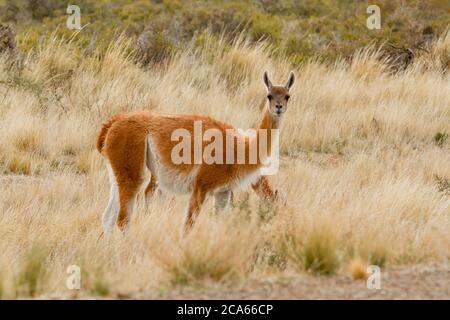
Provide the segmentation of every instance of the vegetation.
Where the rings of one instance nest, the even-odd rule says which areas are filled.
[[[4,30],[7,47],[0,55],[0,293],[2,297],[66,297],[91,295],[124,296],[140,291],[209,283],[233,283],[253,278],[284,277],[306,272],[323,275],[350,271],[355,280],[364,278],[367,264],[380,266],[445,261],[450,257],[449,183],[450,179],[450,84],[450,35],[444,30],[449,17],[445,1],[409,1],[401,6],[396,2],[381,1],[384,28],[372,32],[365,27],[365,6],[353,1],[279,1],[184,1],[80,1],[83,24],[92,23],[79,32],[65,30],[64,1],[1,1],[1,19],[14,27],[15,36]],[[266,68],[278,84],[293,69],[297,76],[281,136],[281,166],[278,174],[269,178],[284,198],[274,206],[262,203],[248,190],[235,194],[234,204],[221,215],[214,215],[211,201],[207,202],[197,223],[188,238],[179,237],[186,199],[168,195],[156,196],[147,209],[140,198],[127,237],[114,230],[110,241],[101,238],[100,216],[108,199],[107,173],[94,144],[99,123],[118,111],[149,109],[157,112],[206,114],[246,129],[258,122],[266,94],[261,75]],[[76,293],[65,288],[68,265],[79,265],[82,271],[81,291]],[[436,36],[420,49],[414,48],[415,38],[427,25],[432,27]],[[397,46],[385,50],[372,40],[391,41]],[[138,44],[140,35],[146,44],[142,52]]]
[[[16,293],[20,296],[30,296],[32,297],[38,294],[38,290],[41,289],[42,284],[45,280],[46,272],[45,265],[45,261],[47,257],[45,251],[40,247],[33,245],[33,246],[26,255],[23,263],[22,268],[17,275],[16,284],[18,292]]]
[[[19,46],[23,50],[28,50],[40,42],[43,36],[54,31],[59,35],[71,36],[72,32],[65,27],[67,18],[66,9],[69,3],[78,5],[81,9],[81,22],[84,30],[77,35],[84,47],[105,47],[122,32],[134,39],[145,61],[162,60],[169,52],[180,50],[192,41],[201,45],[206,32],[217,38],[225,37],[232,40],[237,34],[243,33],[253,41],[267,39],[276,50],[277,54],[286,55],[292,63],[297,64],[317,55],[323,60],[333,61],[339,56],[348,57],[357,49],[374,42],[379,43],[387,41],[403,48],[418,48],[431,37],[436,36],[444,32],[450,20],[450,9],[446,0],[425,1],[421,0],[402,1],[379,0],[375,2],[381,9],[382,26],[380,30],[369,30],[365,24],[368,17],[366,2],[349,0],[306,0],[302,1],[290,0],[207,0],[155,0],[151,1],[143,0],[136,1],[128,0],[109,1],[103,0],[79,0],[75,2],[55,0],[0,0],[0,22],[15,25]]]

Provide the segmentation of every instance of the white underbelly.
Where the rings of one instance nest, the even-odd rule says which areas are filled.
[[[261,175],[260,170],[256,170],[256,171],[243,175],[240,176],[233,181],[229,184],[229,189],[233,190],[238,191],[245,189],[246,189],[252,184],[256,183],[259,179]]]
[[[192,190],[193,182],[197,173],[198,167],[195,167],[190,171],[186,173],[169,167],[164,165],[160,159],[160,157],[156,151],[156,147],[153,142],[150,136],[147,139],[147,165],[151,172],[155,175],[159,185],[163,190],[171,192],[177,194],[189,194]]]
[[[163,190],[178,194],[187,194],[193,191],[193,183],[198,171],[199,165],[195,166],[190,172],[185,172],[171,168],[163,164],[153,142],[151,137],[148,135],[147,142],[147,166],[153,174],[155,174],[159,185]],[[259,169],[239,176],[224,185],[218,187],[214,190],[209,190],[212,192],[229,190],[228,191],[234,190],[238,191],[247,188],[252,184],[257,182],[261,175],[261,171]]]
[[[196,168],[192,170],[188,173],[183,173],[179,171],[169,169],[159,165],[155,172],[158,182],[162,189],[176,194],[187,194],[192,192],[193,181],[194,181],[197,172]]]

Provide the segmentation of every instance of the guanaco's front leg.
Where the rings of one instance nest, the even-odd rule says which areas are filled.
[[[256,194],[261,198],[272,201],[276,201],[278,198],[278,190],[274,191],[272,188],[268,179],[266,176],[261,176],[259,180],[253,184],[252,183],[252,187]]]
[[[203,190],[198,186],[196,186],[193,191],[190,198],[189,204],[187,210],[185,223],[184,228],[184,234],[188,233],[192,227],[195,221],[195,220],[199,213],[206,196],[206,192]]]

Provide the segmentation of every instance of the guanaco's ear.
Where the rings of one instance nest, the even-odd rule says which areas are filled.
[[[295,77],[293,72],[291,70],[289,77],[289,78],[285,86],[286,87],[289,91],[292,86],[295,80]]]
[[[268,90],[270,91],[272,87],[272,84],[270,80],[269,81],[268,73],[266,70],[264,73],[263,80],[264,78],[264,82]]]

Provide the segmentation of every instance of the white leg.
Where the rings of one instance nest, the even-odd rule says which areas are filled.
[[[215,207],[216,213],[217,213],[227,207],[230,201],[231,197],[231,191],[222,191],[214,194],[215,202]]]
[[[110,195],[108,205],[103,214],[102,218],[104,233],[105,235],[109,235],[110,232],[112,227],[114,226],[119,210],[118,191],[117,186],[111,186]]]
[[[145,208],[147,209],[149,206],[151,202],[155,197],[161,198],[163,194],[161,190],[161,189],[157,183],[155,183],[154,187],[153,185],[154,190],[151,192],[147,192],[147,190],[146,189],[144,197],[145,201]]]
[[[110,188],[110,192],[109,201],[107,206],[102,216],[103,230],[105,235],[108,236],[117,219],[117,217],[119,210],[119,199],[118,188],[115,177],[112,170],[111,166],[107,163],[109,178],[111,187]]]
[[[144,197],[145,209],[148,209],[150,205],[151,201],[151,200],[153,197],[153,195],[145,195]]]

